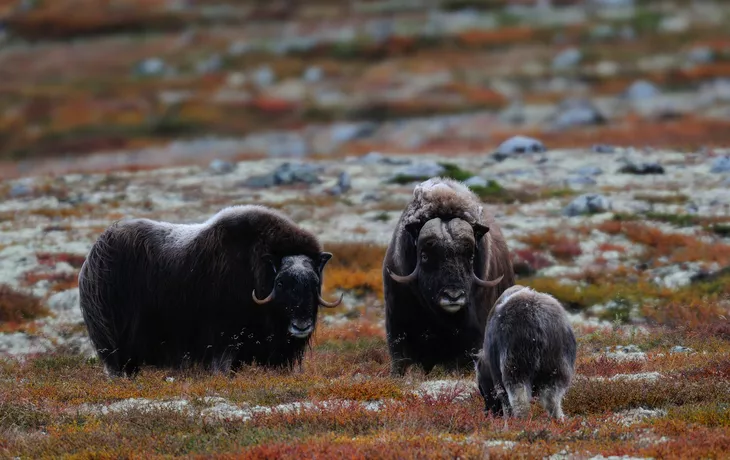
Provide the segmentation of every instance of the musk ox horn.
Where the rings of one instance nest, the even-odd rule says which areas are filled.
[[[489,281],[480,279],[476,274],[477,273],[473,273],[473,281],[478,285],[482,287],[493,287],[500,283],[504,276],[505,275],[501,275],[497,278],[493,280]]]
[[[255,288],[252,292],[252,298],[255,303],[261,305],[268,303],[274,298],[274,291],[273,288],[271,292],[266,298],[262,299],[258,299],[255,292]]]
[[[402,284],[410,283],[416,280],[418,276],[419,268],[419,264],[417,264],[413,272],[405,276],[401,276],[396,274],[392,272],[390,268],[387,268],[387,271],[390,277],[395,281]]]
[[[320,304],[321,305],[325,307],[332,308],[337,307],[342,302],[344,295],[345,294],[341,294],[340,298],[337,300],[332,302],[328,302],[324,300],[321,296],[318,296],[318,300]]]

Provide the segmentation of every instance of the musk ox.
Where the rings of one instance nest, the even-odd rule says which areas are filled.
[[[178,224],[142,219],[131,219],[114,223],[102,233],[91,249],[79,275],[80,305],[90,338],[108,373],[113,376],[134,376],[142,365],[180,369],[194,364],[215,372],[228,372],[250,363],[291,368],[301,360],[315,326],[319,306],[335,307],[342,299],[329,303],[321,298],[323,270],[333,254],[324,251],[315,236],[299,227],[284,215],[262,206],[247,205],[225,208],[201,224]]]
[[[485,413],[490,411],[496,415],[525,417],[529,414],[532,395],[539,396],[541,404],[550,416],[557,419],[563,419],[562,400],[572,380],[576,356],[576,340],[564,308],[554,297],[520,285],[514,285],[501,294],[489,316],[482,350],[478,354],[476,369],[478,386],[485,403]]]
[[[448,370],[471,367],[476,354],[482,343],[487,316],[494,302],[504,290],[514,284],[514,275],[507,245],[493,217],[485,210],[477,196],[461,182],[443,178],[432,178],[414,187],[413,197],[404,210],[397,224],[383,262],[383,280],[385,301],[387,341],[391,358],[391,375],[402,376],[411,364],[419,365],[427,375],[438,363]]]

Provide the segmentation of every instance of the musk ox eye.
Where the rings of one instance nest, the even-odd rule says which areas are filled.
[[[283,283],[280,281],[277,282],[277,287],[280,288],[284,287],[283,286]]]
[[[428,260],[428,254],[426,252],[422,252],[421,254],[421,258],[423,262],[427,262]]]

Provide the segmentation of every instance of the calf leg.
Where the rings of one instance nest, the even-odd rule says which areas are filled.
[[[551,386],[543,389],[540,396],[540,401],[542,406],[547,412],[549,416],[558,420],[564,420],[564,414],[562,410],[562,400],[565,393],[565,388],[558,386]]]
[[[532,395],[531,385],[527,383],[520,383],[516,384],[506,385],[506,390],[510,406],[515,417],[520,418],[526,418],[530,412],[530,402]]]

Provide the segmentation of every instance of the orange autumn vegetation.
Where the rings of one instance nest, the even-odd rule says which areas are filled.
[[[374,292],[381,299],[383,294],[382,279],[382,262],[386,251],[385,247],[367,243],[335,243],[326,245],[326,250],[335,254],[325,270],[324,279],[324,291],[328,292],[336,289],[351,290],[357,295],[363,295]]]
[[[48,314],[48,310],[44,307],[40,299],[30,294],[19,291],[7,285],[4,284],[0,286],[0,323],[20,323],[29,321]]]

